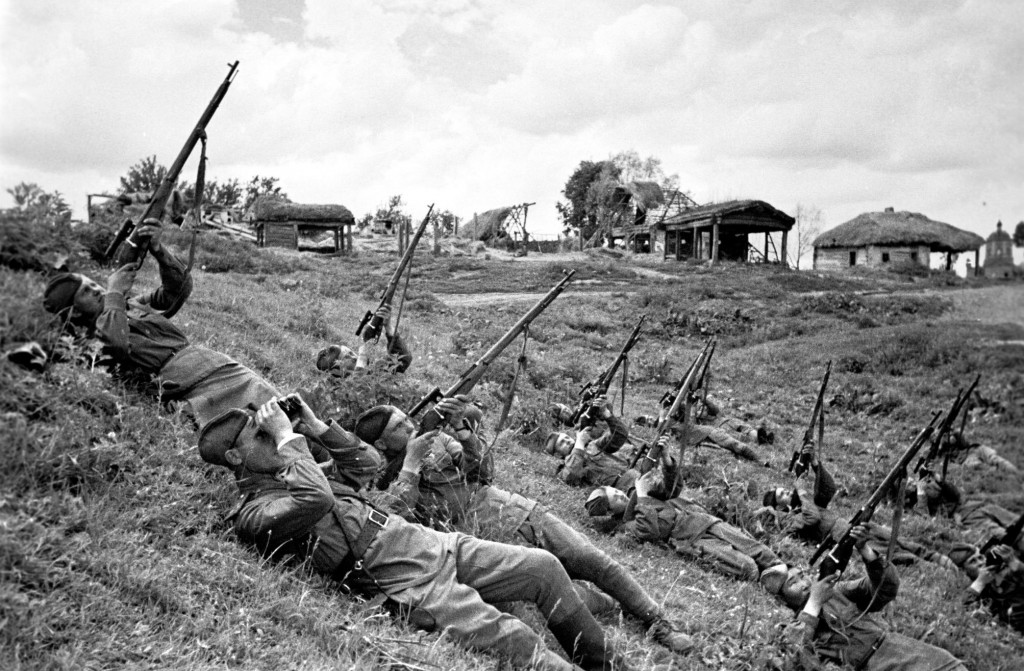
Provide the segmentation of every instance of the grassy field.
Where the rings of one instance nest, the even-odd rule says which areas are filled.
[[[789,561],[805,563],[812,550],[788,539],[765,536],[748,516],[767,487],[786,482],[789,451],[802,434],[826,361],[833,360],[824,451],[844,487],[834,505],[849,515],[934,410],[944,409],[975,372],[983,375],[979,391],[989,404],[973,415],[967,434],[1024,468],[1024,323],[1022,286],[882,273],[840,277],[768,267],[702,266],[572,254],[555,258],[432,257],[420,250],[401,324],[417,360],[400,380],[361,375],[333,396],[317,395],[319,405],[345,423],[360,409],[385,399],[407,408],[433,386],[446,387],[567,268],[576,268],[576,281],[532,326],[527,373],[522,377],[508,428],[496,441],[498,485],[545,502],[626,565],[696,639],[699,647],[680,668],[783,669],[807,664],[781,647],[779,626],[792,617],[756,585],[730,580],[667,550],[606,534],[582,512],[587,490],[569,488],[552,477],[557,463],[539,449],[550,426],[544,410],[549,401],[572,402],[579,387],[609,363],[641,312],[650,326],[633,353],[624,416],[649,413],[710,335],[719,336],[712,391],[741,412],[768,417],[782,426],[765,469],[709,450],[687,454],[690,484],[701,482],[708,505],[747,525]],[[236,541],[221,517],[235,502],[230,474],[198,460],[191,423],[91,366],[96,350],[59,342],[70,359],[39,376],[0,362],[0,421],[4,467],[0,480],[0,669],[213,668],[279,669],[502,669],[501,660],[464,651],[441,637],[410,630],[372,605],[347,599],[327,581],[292,567],[267,565]],[[194,296],[174,319],[195,342],[228,352],[285,390],[316,388],[315,352],[328,343],[356,344],[353,332],[361,314],[373,306],[398,255],[364,252],[353,257],[322,257],[261,250],[205,238],[197,255]],[[901,595],[884,615],[895,630],[948,648],[976,671],[1022,668],[1024,638],[980,612],[959,605],[966,578],[928,563],[901,569]],[[41,309],[42,275],[0,267],[0,346],[33,339],[51,346],[56,325]],[[966,492],[1024,510],[1021,477],[953,466],[952,477]],[[667,659],[632,622],[609,617],[604,622],[639,670]],[[515,365],[518,342],[498,361],[474,393],[494,424]],[[905,534],[944,547],[961,535],[950,523],[911,513],[904,523]],[[140,286],[156,285],[152,261],[140,276]]]

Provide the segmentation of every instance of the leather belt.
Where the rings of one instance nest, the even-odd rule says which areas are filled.
[[[387,514],[374,508],[370,507],[368,516],[356,540],[350,544],[350,551],[334,570],[333,574],[334,578],[346,586],[353,573],[363,571],[363,564],[362,559],[367,549],[379,532],[387,527],[389,519]]]

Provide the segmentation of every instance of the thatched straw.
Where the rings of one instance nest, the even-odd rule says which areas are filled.
[[[821,234],[814,240],[813,245],[820,248],[841,247],[861,247],[870,245],[893,246],[927,245],[932,252],[963,252],[977,249],[985,242],[980,236],[945,223],[934,221],[919,213],[903,211],[868,212]]]
[[[303,204],[287,202],[279,199],[261,199],[257,200],[254,209],[254,218],[258,221],[295,221],[347,223],[354,223],[354,216],[345,206],[336,204]]]
[[[645,210],[665,204],[665,196],[663,190],[656,182],[650,181],[633,181],[623,185],[626,190],[631,194],[634,204],[640,209]]]
[[[500,207],[476,215],[475,220],[473,216],[468,217],[460,223],[458,233],[459,237],[487,242],[499,236],[504,229],[504,222],[512,211],[513,207]]]

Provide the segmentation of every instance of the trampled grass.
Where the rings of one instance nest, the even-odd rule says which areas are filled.
[[[544,410],[549,401],[573,402],[580,385],[606,367],[642,311],[650,326],[631,356],[624,417],[648,413],[710,335],[719,335],[711,388],[739,412],[768,417],[782,426],[766,469],[706,449],[687,454],[689,483],[704,482],[706,503],[763,536],[749,516],[765,488],[789,479],[784,471],[793,443],[801,437],[826,360],[834,361],[824,449],[844,489],[834,505],[849,515],[933,411],[943,409],[976,372],[982,374],[981,393],[992,404],[968,426],[968,435],[1023,467],[1024,347],[1001,343],[1024,339],[1020,325],[957,320],[945,281],[883,276],[834,277],[766,267],[706,267],[573,256],[570,262],[434,257],[418,253],[402,327],[417,360],[401,379],[365,377],[319,400],[344,423],[360,408],[387,398],[407,407],[434,386],[445,388],[530,305],[531,300],[502,301],[491,293],[542,293],[557,281],[563,267],[576,267],[578,280],[536,322],[508,428],[496,443],[497,485],[542,501],[625,564],[695,637],[699,647],[681,668],[768,669],[807,665],[780,645],[780,625],[791,616],[756,585],[733,581],[664,549],[605,534],[582,510],[587,490],[569,488],[552,477],[557,463],[539,449],[550,426]],[[354,601],[301,567],[269,564],[236,543],[222,517],[235,501],[230,475],[199,461],[190,422],[89,366],[89,349],[69,347],[74,358],[33,375],[0,361],[0,420],[4,469],[0,473],[0,663],[3,669],[206,668],[457,669],[503,668],[503,662],[408,628],[375,606]],[[363,312],[373,307],[396,256],[367,254],[326,258],[268,250],[231,268],[244,254],[229,243],[204,244],[198,257],[211,267],[215,256],[228,266],[196,271],[196,292],[175,320],[197,342],[226,352],[262,373],[283,390],[316,388],[315,351],[331,342],[355,345],[354,329]],[[902,591],[885,616],[896,630],[946,646],[976,671],[1012,669],[1024,656],[1024,639],[982,612],[961,607],[958,596],[967,579],[930,564],[901,568]],[[0,345],[37,338],[49,349],[56,326],[40,308],[41,275],[0,268]],[[1024,510],[1021,477],[953,466],[953,478],[964,490]],[[497,362],[474,394],[495,424],[521,345],[517,340]],[[603,622],[639,670],[666,659],[634,623],[612,616]],[[950,522],[913,514],[903,522],[906,533],[946,546],[961,534]],[[805,562],[812,550],[785,538],[764,537],[786,559]],[[480,302],[447,306],[450,294],[481,294]],[[158,279],[150,261],[139,285],[152,287]]]

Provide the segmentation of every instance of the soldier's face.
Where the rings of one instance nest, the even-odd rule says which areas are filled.
[[[981,569],[985,566],[986,562],[985,556],[979,552],[974,554],[965,561],[963,567],[965,573],[972,579],[976,579],[980,573]]]
[[[393,411],[386,428],[380,439],[388,457],[398,454],[405,450],[416,429],[415,425],[411,418],[399,411]]]
[[[776,509],[786,512],[792,509],[793,505],[793,491],[783,487],[777,487],[775,491],[776,497]]]
[[[779,593],[780,598],[791,607],[798,608],[802,607],[809,597],[811,583],[809,578],[805,572],[797,568],[791,568],[787,577]]]
[[[574,438],[563,432],[561,432],[555,435],[553,446],[553,453],[559,456],[565,457],[570,453],[575,444]]]
[[[82,282],[75,294],[74,299],[74,308],[76,313],[81,316],[87,318],[96,318],[102,313],[104,298],[106,291],[103,286],[88,277],[80,275]]]
[[[246,425],[239,434],[232,449],[227,451],[225,456],[229,462],[236,466],[242,465],[246,470],[255,473],[275,473],[286,465],[285,459],[278,453],[276,444],[271,436],[257,427],[254,418],[250,417]]]

